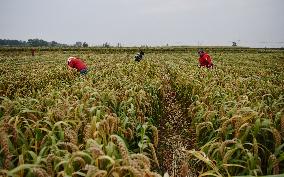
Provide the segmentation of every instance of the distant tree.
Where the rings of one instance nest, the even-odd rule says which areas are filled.
[[[56,46],[66,46],[66,44],[62,44],[58,43],[55,41],[48,42],[44,40],[40,39],[30,39],[27,41],[16,40],[4,39],[0,39],[0,46],[31,46],[36,47],[45,46],[49,46],[53,47]]]
[[[85,41],[83,44],[83,47],[88,47],[88,45]]]
[[[75,45],[77,47],[82,47],[82,42],[76,42]]]
[[[41,39],[28,39],[27,44],[30,46],[36,47],[43,46],[48,46],[48,42]]]
[[[14,40],[4,39],[0,39],[0,45],[3,46],[22,46],[26,45],[26,42],[24,41]]]
[[[102,44],[104,45],[102,46],[107,48],[110,47],[110,44],[106,42],[107,43]]]
[[[53,46],[58,46],[60,44],[55,41],[51,41],[50,44],[50,46],[55,47]]]
[[[117,43],[117,47],[122,47],[122,44],[121,43]]]

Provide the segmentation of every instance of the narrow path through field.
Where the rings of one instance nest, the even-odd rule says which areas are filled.
[[[179,176],[180,177],[190,176],[190,170],[184,160],[185,156],[183,149],[189,150],[193,148],[195,143],[195,132],[190,129],[191,120],[183,113],[181,104],[177,101],[176,96],[176,92],[172,89],[169,76],[165,76],[164,79],[163,98],[163,102],[162,100],[164,114],[163,118],[158,122],[159,138],[159,144],[157,152],[161,166],[161,170],[164,172],[168,172],[170,176],[175,177]]]

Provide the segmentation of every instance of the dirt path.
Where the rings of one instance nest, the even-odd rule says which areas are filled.
[[[195,143],[194,134],[195,132],[190,129],[191,120],[183,113],[181,104],[177,102],[176,96],[176,92],[172,89],[168,75],[163,78],[165,82],[163,90],[163,99],[164,117],[158,122],[159,138],[159,145],[157,151],[162,172],[168,172],[170,176],[174,177],[178,177],[195,176],[190,172],[190,168],[185,161],[185,155],[183,150],[185,149],[189,150],[193,148]]]

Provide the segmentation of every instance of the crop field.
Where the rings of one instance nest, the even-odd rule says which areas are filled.
[[[0,49],[0,176],[30,177],[63,176],[110,177],[149,177],[170,176],[179,177],[210,176],[264,176],[271,175],[280,176],[284,174],[284,51],[259,49],[235,50],[211,49],[207,50],[212,57],[215,69],[198,68],[198,56],[195,49],[187,50],[145,50],[145,58],[140,62],[135,62],[133,58],[138,49],[105,50],[36,50],[36,55],[32,57],[29,49],[18,50],[8,49]],[[67,70],[66,61],[69,56],[81,57],[87,64],[90,70],[85,77],[75,71]]]

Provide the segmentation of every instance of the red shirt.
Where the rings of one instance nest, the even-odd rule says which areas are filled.
[[[199,59],[200,66],[208,66],[212,65],[212,61],[210,55],[209,55],[206,53],[204,53]]]
[[[77,71],[81,71],[83,69],[87,69],[87,67],[85,63],[80,59],[79,58],[75,58],[73,59],[67,64],[71,67],[77,69]]]

